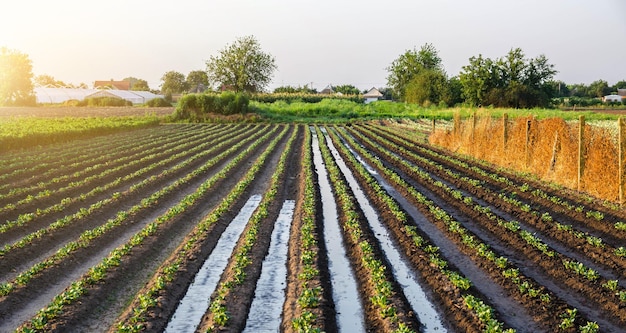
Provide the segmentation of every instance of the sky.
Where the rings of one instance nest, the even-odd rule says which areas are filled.
[[[554,77],[569,84],[605,80],[611,85],[626,78],[626,0],[412,0],[362,1],[320,0],[110,0],[98,1],[60,0],[7,0],[0,7],[0,45],[27,54],[32,61],[34,76],[46,74],[67,83],[92,85],[95,80],[119,80],[131,76],[148,81],[150,88],[158,90],[164,73],[173,70],[187,75],[192,70],[206,70],[206,61],[240,37],[254,35],[264,51],[274,56],[278,68],[268,89],[286,85],[297,86],[309,85],[321,91],[326,85],[352,84],[362,90],[387,86],[387,67],[404,52],[431,43],[437,49],[448,76],[458,75],[472,56],[482,55],[493,59],[505,56],[513,48],[521,48],[528,59],[544,54],[559,73]]]

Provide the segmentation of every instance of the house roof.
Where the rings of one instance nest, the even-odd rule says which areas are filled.
[[[335,93],[335,92],[332,87],[332,85],[328,84],[323,90],[318,93],[321,94],[331,94]]]
[[[383,97],[383,95],[377,88],[373,87],[368,92],[363,95],[363,98],[378,98]]]
[[[117,90],[130,90],[131,86],[130,81],[118,81],[111,80],[107,81],[95,81],[94,85],[94,89],[101,88],[106,88],[106,87]]]
[[[617,95],[622,96],[626,96],[626,89],[617,89]]]

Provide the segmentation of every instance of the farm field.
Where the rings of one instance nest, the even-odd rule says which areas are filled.
[[[0,154],[0,332],[72,332],[206,331],[367,332],[621,332],[626,325],[626,213],[570,191],[470,160],[428,144],[420,127],[378,121],[346,125],[244,124],[165,124]]]

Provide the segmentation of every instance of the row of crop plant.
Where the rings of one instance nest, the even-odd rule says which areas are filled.
[[[38,175],[36,179],[29,179],[23,187],[11,186],[11,190],[6,193],[0,195],[2,202],[10,199],[14,206],[22,202],[15,197],[28,195],[34,199],[39,198],[42,192],[63,192],[85,184],[85,177],[91,177],[97,181],[99,177],[103,178],[114,173],[111,169],[115,169],[121,166],[128,166],[153,154],[158,153],[177,147],[188,148],[194,145],[188,145],[204,135],[208,135],[212,131],[208,131],[191,137],[188,133],[165,136],[161,139],[148,138],[144,141],[138,140],[128,140],[125,145],[110,147],[107,152],[100,152],[96,155],[81,155],[81,159],[68,165],[58,165]],[[95,173],[103,168],[107,170],[94,178]],[[41,162],[35,160],[29,163],[36,165]]]
[[[149,196],[136,205],[127,210],[118,212],[115,217],[94,229],[88,230],[82,233],[77,240],[70,242],[57,251],[54,255],[34,265],[29,269],[19,274],[13,281],[4,283],[0,285],[0,291],[1,295],[5,296],[12,292],[18,286],[24,286],[34,277],[49,267],[59,264],[63,260],[79,249],[88,247],[95,239],[104,235],[114,229],[122,225],[127,219],[141,211],[155,206],[160,198],[177,189],[183,184],[187,183],[191,179],[204,172],[218,163],[234,152],[238,150],[249,142],[256,139],[257,145],[260,141],[253,136],[247,140],[243,140],[209,161],[199,168]],[[263,138],[267,138],[274,131],[266,133]],[[250,153],[250,148],[239,154]]]
[[[441,152],[437,152],[433,147],[418,143],[404,136],[398,136],[407,142],[407,146],[434,159],[439,159],[448,161],[462,168],[464,172],[471,174],[485,182],[496,183],[505,188],[505,190],[526,199],[527,202],[532,202],[538,205],[550,208],[571,218],[578,220],[584,220],[585,225],[590,225],[599,230],[610,233],[618,232],[622,237],[626,237],[626,233],[619,233],[626,231],[626,226],[624,213],[616,215],[619,208],[614,205],[604,206],[610,210],[587,207],[589,201],[589,197],[579,198],[574,202],[562,196],[569,192],[557,187],[558,194],[550,193],[541,187],[546,187],[529,179],[519,182],[502,174],[501,169],[495,171],[490,168],[479,161],[473,161],[474,165],[470,165],[467,161],[464,161],[457,157],[451,156]],[[615,215],[612,219],[614,229],[608,228],[609,223],[605,222],[607,220],[605,215]],[[384,131],[379,127],[376,127],[380,133]],[[386,132],[387,137],[394,134]]]
[[[246,268],[252,263],[250,256],[250,252],[257,242],[260,225],[264,220],[268,218],[270,206],[274,203],[280,186],[284,184],[284,177],[287,159],[293,148],[293,143],[297,136],[299,127],[296,127],[288,141],[286,146],[281,155],[275,170],[271,178],[269,188],[264,194],[259,206],[252,216],[231,258],[235,261],[226,269],[233,274],[228,274],[226,279],[221,280],[217,289],[214,293],[209,307],[207,316],[200,326],[210,332],[219,331],[229,326],[229,317],[228,312],[229,302],[235,289],[242,285],[247,276]]]
[[[4,256],[12,250],[24,247],[29,244],[35,239],[39,239],[52,232],[69,226],[99,210],[111,203],[133,196],[140,189],[146,187],[170,175],[175,175],[178,171],[182,170],[198,160],[224,148],[229,147],[236,143],[246,142],[254,138],[252,131],[246,131],[229,139],[226,139],[218,144],[211,142],[207,146],[203,145],[196,147],[199,152],[174,166],[164,170],[159,174],[144,179],[140,182],[132,185],[127,190],[122,193],[116,192],[108,198],[99,201],[87,207],[83,207],[76,213],[62,217],[45,227],[31,233],[10,244],[6,244],[0,251],[0,257]],[[182,152],[160,161],[126,176],[118,179],[114,182],[122,184],[130,180],[141,176],[154,168],[163,166],[189,153],[193,153],[197,149],[193,149],[188,152]],[[210,146],[210,149],[202,150]]]
[[[168,157],[168,155],[158,154],[161,159],[151,164],[132,173],[117,178],[109,183],[93,187],[86,193],[79,193],[72,197],[67,197],[63,198],[57,203],[45,208],[38,208],[33,212],[26,212],[22,213],[13,220],[8,220],[0,226],[0,234],[16,227],[22,226],[36,219],[54,213],[61,212],[71,205],[82,202],[89,198],[94,197],[98,194],[103,193],[109,189],[114,188],[131,180],[142,176],[148,172],[154,169],[165,166],[169,163],[173,162],[189,154],[199,152],[185,163],[179,164],[179,168],[175,167],[172,169],[176,170],[184,167],[195,160],[215,151],[213,149],[204,151],[201,150],[212,146],[216,149],[227,147],[234,142],[244,137],[247,134],[243,133],[233,139],[229,140],[227,144],[221,143],[216,145],[215,142],[209,142],[190,147],[190,149]],[[148,184],[145,180],[130,186],[129,190],[138,188]]]
[[[171,288],[181,271],[181,267],[184,267],[190,255],[197,253],[202,242],[206,240],[208,231],[233,205],[243,194],[255,177],[286,132],[287,127],[276,136],[265,150],[255,161],[245,175],[216,207],[193,230],[185,243],[180,245],[165,263],[160,267],[147,285],[136,295],[134,300],[128,308],[133,310],[125,313],[118,322],[116,328],[117,332],[138,332],[145,328],[148,320],[148,311],[159,306],[156,302],[149,302],[145,300],[155,300],[169,288]]]
[[[548,205],[548,201],[557,206],[562,206],[561,212],[571,214],[572,218],[592,217],[599,222],[607,220],[606,216],[612,216],[611,220],[615,223],[614,227],[623,232],[626,224],[620,221],[626,220],[626,214],[620,206],[611,201],[601,201],[588,195],[569,190],[558,184],[541,182],[531,175],[515,172],[500,167],[496,168],[486,162],[474,159],[469,159],[456,155],[449,155],[440,149],[416,141],[409,132],[392,130],[378,126],[373,127],[390,135],[396,135],[411,143],[411,147],[421,151],[425,147],[428,154],[433,156],[438,155],[445,159],[452,159],[455,163],[481,175],[485,176],[509,186],[514,184],[519,190],[518,195],[532,194],[532,200]],[[606,228],[605,223],[595,224],[599,228]]]
[[[419,155],[403,147],[401,142],[395,141],[386,143],[389,147],[393,146],[395,151],[423,167],[432,171],[437,170],[442,171],[441,176],[451,182],[455,182],[465,191],[470,191],[479,198],[506,210],[519,218],[523,218],[525,222],[556,240],[574,247],[602,265],[616,265],[626,268],[626,261],[623,257],[623,247],[613,247],[600,237],[578,229],[569,224],[561,224],[547,211],[538,211],[532,208],[533,201],[523,202],[517,199],[516,192],[510,192],[513,185],[504,189],[499,189],[498,193],[494,193],[490,188],[487,180],[497,178],[499,182],[504,182],[506,177],[497,177],[492,174],[489,178],[475,179],[465,176],[465,171],[462,176],[458,171],[451,170],[436,162],[425,157],[427,149],[420,149],[424,153]],[[582,221],[586,229],[590,223],[599,219],[603,215],[598,212],[594,213],[587,211],[588,218]],[[525,186],[523,185],[519,188],[513,188],[523,192]],[[457,190],[456,197],[462,196],[461,192]],[[622,223],[618,222],[614,224],[618,228]],[[535,190],[536,193],[546,193],[539,190]],[[383,140],[387,140],[378,136],[378,141]]]
[[[363,298],[368,300],[369,306],[373,308],[378,326],[384,330],[398,332],[413,332],[415,324],[408,314],[398,310],[400,303],[394,295],[398,295],[398,291],[393,286],[392,279],[389,275],[389,269],[381,259],[375,254],[372,240],[368,239],[361,224],[361,218],[355,201],[327,145],[321,131],[317,128],[317,135],[320,141],[320,146],[325,165],[337,200],[345,236],[346,243],[352,250],[348,251],[353,256],[357,266],[356,270],[362,270],[366,271],[366,277],[360,279],[360,283],[370,284],[370,288],[362,288],[361,293],[365,292]]]
[[[425,179],[422,183],[435,192],[440,188],[439,195],[443,195],[446,201],[450,202],[458,206],[464,205],[468,207],[464,211],[476,221],[481,222],[482,227],[507,240],[511,246],[518,244],[520,245],[518,249],[529,256],[540,266],[545,266],[547,271],[549,266],[554,264],[549,260],[554,256],[561,256],[561,254],[553,251],[547,246],[535,237],[528,238],[540,254],[533,254],[529,247],[523,246],[526,242],[519,232],[515,234],[521,239],[508,238],[508,232],[513,228],[507,228],[505,223],[493,223],[496,218],[490,211],[488,206],[486,207],[474,204],[472,200],[467,200],[463,197],[459,197],[458,193],[440,181],[433,179],[428,173],[421,170],[396,155],[382,149],[377,149],[378,152],[385,155],[390,160],[396,160],[396,165],[415,177],[415,179]],[[480,255],[498,263],[496,256],[492,254],[488,246],[475,243],[475,237],[470,238],[465,237],[463,241],[478,251]],[[543,301],[548,301],[550,298],[542,296],[542,292],[538,292],[533,288],[529,288],[529,285],[522,282],[519,284],[519,290],[532,297],[537,297]],[[451,231],[459,233],[459,230],[464,230],[459,223],[450,223],[451,218],[444,218],[448,214],[439,209],[438,213],[444,220],[448,220],[446,224]],[[378,143],[363,137],[359,137],[373,147]],[[558,280],[563,280],[563,277],[554,277]],[[490,229],[496,226],[500,227],[496,230]],[[547,262],[551,262],[548,266],[542,265]],[[589,323],[585,325],[593,326],[595,323]],[[517,277],[514,282],[521,282]],[[598,288],[591,288],[596,291]],[[454,225],[454,229],[449,227]],[[505,263],[508,261],[501,261]]]
[[[320,305],[324,290],[321,284],[319,242],[319,230],[316,223],[316,215],[317,207],[316,203],[317,193],[315,185],[311,146],[312,137],[310,128],[305,126],[305,137],[303,149],[303,170],[304,185],[300,226],[295,230],[300,230],[299,239],[299,264],[297,268],[297,277],[299,284],[296,288],[297,300],[295,314],[291,324],[294,331],[304,333],[318,333],[323,331],[324,325]]]
[[[80,280],[75,282],[64,292],[56,297],[48,306],[43,309],[28,323],[20,327],[19,332],[45,331],[51,327],[53,320],[62,314],[65,307],[79,300],[80,296],[87,292],[89,287],[106,279],[108,271],[114,269],[122,263],[122,259],[126,256],[132,255],[133,248],[138,247],[151,236],[159,232],[160,226],[183,214],[211,191],[215,185],[228,176],[231,170],[239,165],[243,159],[253,153],[259,145],[268,140],[271,135],[275,133],[276,128],[258,139],[241,152],[216,174],[207,180],[194,192],[186,196],[177,204],[171,207],[164,213],[137,233],[125,244],[115,249],[97,265],[91,268]],[[147,305],[155,305],[157,300],[138,296],[139,300]],[[204,165],[213,164],[221,158],[215,158]],[[230,149],[236,151],[241,147],[234,147]]]
[[[51,143],[54,142],[65,142],[79,138],[89,137],[118,132],[134,128],[150,127],[158,125],[162,120],[155,116],[144,116],[142,117],[114,117],[92,118],[55,118],[51,119],[41,118],[19,118],[2,120],[0,128],[0,152],[5,152],[14,149],[26,148],[39,145],[43,142]]]
[[[529,204],[524,204],[502,192],[498,194],[492,192],[478,180],[463,176],[435,162],[409,151],[404,148],[394,145],[405,156],[410,156],[413,162],[419,161],[421,166],[442,171],[441,176],[460,186],[466,191],[470,191],[482,199],[503,209],[509,208],[508,212],[524,220],[526,224],[532,225],[534,228],[570,247],[574,247],[580,253],[601,265],[611,267],[622,267],[618,270],[626,268],[626,261],[622,256],[623,248],[616,248],[606,243],[599,237],[566,225],[556,222],[548,212],[541,212],[533,210]],[[519,227],[519,223],[515,221],[504,221],[488,211],[484,211],[490,218],[497,221],[501,225],[514,226],[508,229],[519,232],[521,237],[528,243],[550,256],[554,256],[553,252],[549,250],[547,245],[539,240],[529,232]],[[578,269],[580,263],[573,265],[569,264],[573,260],[563,259],[564,266],[569,269],[576,268],[575,273],[583,275],[589,279],[595,280],[600,275],[595,271],[587,267],[583,269]],[[462,191],[454,190],[452,195],[459,199],[467,200],[467,204],[472,204],[472,198],[463,196]],[[618,292],[620,299],[626,299],[625,292]],[[475,206],[474,210],[484,210],[488,208]]]
[[[473,325],[473,327],[482,328],[490,332],[511,332],[515,330],[505,328],[503,324],[497,320],[493,309],[475,296],[464,292],[472,286],[471,281],[456,271],[448,268],[448,264],[439,251],[437,247],[433,245],[426,234],[420,233],[415,225],[409,222],[405,212],[399,207],[397,203],[382,187],[356,158],[342,145],[344,149],[343,153],[350,162],[353,169],[357,171],[362,179],[362,184],[371,191],[370,197],[377,203],[380,211],[391,213],[386,222],[388,224],[394,223],[401,232],[396,232],[396,237],[408,240],[411,245],[406,251],[408,258],[429,258],[422,260],[412,260],[422,274],[433,274],[426,281],[432,281],[430,286],[441,298],[450,298],[449,302],[458,304],[461,299],[465,302],[471,300],[471,305],[467,304],[468,318],[475,318],[479,323],[467,324],[463,325]],[[367,160],[372,161],[373,157],[359,146],[343,129],[338,129],[342,134],[342,139],[350,145],[351,149],[357,149]],[[402,183],[401,177],[387,169],[382,169],[390,177],[398,182]],[[442,288],[441,280],[447,280],[454,287]],[[382,164],[377,165],[380,169]],[[456,289],[451,292],[450,288]]]
[[[81,179],[70,182],[66,186],[52,190],[41,191],[35,195],[29,195],[25,198],[9,204],[7,206],[0,208],[0,214],[15,210],[24,205],[53,197],[62,195],[67,192],[71,194],[83,188],[91,189],[90,193],[76,196],[74,198],[68,197],[60,200],[65,203],[50,210],[55,211],[59,211],[64,209],[68,205],[79,200],[84,201],[87,197],[99,194],[111,187],[119,185],[118,181],[122,175],[126,175],[131,170],[140,166],[157,162],[172,154],[183,152],[187,152],[198,151],[199,146],[209,147],[213,142],[205,141],[204,137],[209,133],[198,133],[193,137],[187,138],[183,138],[176,142],[153,148],[153,149],[138,153],[137,155],[111,161],[108,163],[107,168],[98,174],[94,174]],[[94,187],[95,184],[99,184],[111,178],[115,179],[113,182],[103,186]],[[218,138],[220,134],[216,134],[213,138]]]
[[[53,178],[53,175],[61,175],[70,174],[81,170],[86,166],[97,163],[101,163],[117,156],[137,152],[136,147],[152,147],[160,141],[164,139],[170,142],[186,136],[191,132],[198,130],[188,125],[168,125],[154,128],[131,131],[110,136],[104,136],[62,144],[26,150],[25,152],[11,152],[0,157],[0,180],[12,180],[0,186],[0,190],[13,187],[13,181],[24,179],[30,179],[37,183],[41,179]],[[171,136],[171,139],[165,139]]]

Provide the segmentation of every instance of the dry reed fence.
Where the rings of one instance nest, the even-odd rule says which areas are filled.
[[[583,141],[579,141],[580,133],[580,122],[567,122],[560,118],[538,120],[532,117],[517,118],[512,120],[505,115],[500,120],[489,117],[473,117],[463,120],[455,116],[453,129],[436,129],[429,138],[430,142],[456,152],[469,155],[511,169],[532,173],[543,179],[557,183],[573,189],[577,189],[599,198],[618,202],[624,200],[620,196],[619,138],[615,132],[608,129],[583,123],[584,127]],[[579,185],[579,142],[583,143],[582,172]]]

